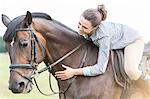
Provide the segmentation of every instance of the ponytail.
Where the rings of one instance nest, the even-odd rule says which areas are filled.
[[[98,4],[97,9],[90,8],[84,11],[81,16],[82,16],[86,19],[91,22],[92,26],[94,27],[100,24],[102,20],[103,21],[106,19],[107,15],[107,11],[105,9],[104,5],[99,5]]]
[[[98,5],[97,8],[97,9],[100,13],[102,15],[102,19],[100,20],[104,21],[106,19],[107,15],[107,10],[106,12],[105,7],[102,3],[102,5]]]

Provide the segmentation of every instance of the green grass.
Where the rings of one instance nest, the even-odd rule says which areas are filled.
[[[0,54],[0,99],[34,99],[32,98],[37,99],[58,99],[58,95],[46,96],[43,95],[39,93],[39,92],[36,87],[37,86],[33,86],[33,90],[30,93],[26,94],[13,94],[8,88],[9,71],[9,68],[10,62],[8,54]],[[45,73],[40,74],[38,78],[37,79],[38,84],[41,90],[45,93],[52,93],[50,89],[49,90],[48,76],[48,72],[43,72]],[[58,91],[58,88],[56,80],[53,77],[52,80],[52,85],[54,90]],[[44,67],[45,66],[42,62],[42,64],[40,64],[40,67]]]

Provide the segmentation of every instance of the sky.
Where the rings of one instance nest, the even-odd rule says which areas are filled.
[[[127,25],[133,28],[138,31],[138,32],[144,36],[146,42],[150,40],[150,5],[149,0],[0,0],[0,14],[4,14],[8,16],[11,20],[12,19],[20,15],[26,14],[26,11],[35,12],[43,12],[48,14],[53,18],[61,22],[71,28],[77,31],[77,26],[81,13],[88,8],[95,8],[100,4],[104,4],[106,7],[107,12],[108,10],[108,16],[106,20],[106,21],[111,22],[119,23]],[[6,30],[6,28],[3,24],[1,20],[0,21],[0,36],[3,36]]]

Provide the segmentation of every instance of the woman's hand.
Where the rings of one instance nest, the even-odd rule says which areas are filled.
[[[74,69],[71,68],[67,66],[63,65],[61,66],[63,67],[67,70],[55,72],[55,77],[59,78],[57,79],[65,80],[73,77],[74,75]]]

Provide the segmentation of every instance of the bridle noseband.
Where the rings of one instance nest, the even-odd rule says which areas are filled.
[[[37,51],[36,42],[42,50],[42,52],[45,59],[46,53],[46,49],[44,45],[43,47],[43,45],[38,39],[36,35],[32,29],[31,28],[31,27],[28,28],[24,28],[16,29],[16,32],[21,31],[28,31],[30,32],[31,46],[31,62],[30,60],[29,64],[11,64],[9,68],[11,69],[9,70],[15,72],[19,75],[33,84],[32,80],[33,78],[35,83],[37,87],[37,88],[41,94],[48,96],[55,94],[64,94],[64,98],[65,97],[65,93],[69,88],[74,80],[75,80],[77,76],[74,77],[69,85],[66,89],[66,90],[58,92],[54,92],[52,88],[51,87],[51,81],[48,82],[50,83],[50,89],[52,90],[53,94],[46,94],[41,91],[38,86],[36,81],[35,76],[38,75],[43,72],[47,70],[51,71],[52,67],[56,65],[72,54],[85,44],[85,43],[79,45],[66,54],[62,57],[57,60],[53,63],[52,64],[48,64],[47,67],[44,68],[38,71],[37,70],[38,63],[37,60]],[[14,69],[19,68],[33,69],[33,72],[31,76],[29,77],[27,77],[23,75]],[[87,52],[86,50],[82,58],[79,68],[83,67],[84,65],[87,54]],[[50,80],[50,75],[51,75],[49,72],[49,80]],[[32,60],[33,58],[33,62]]]

